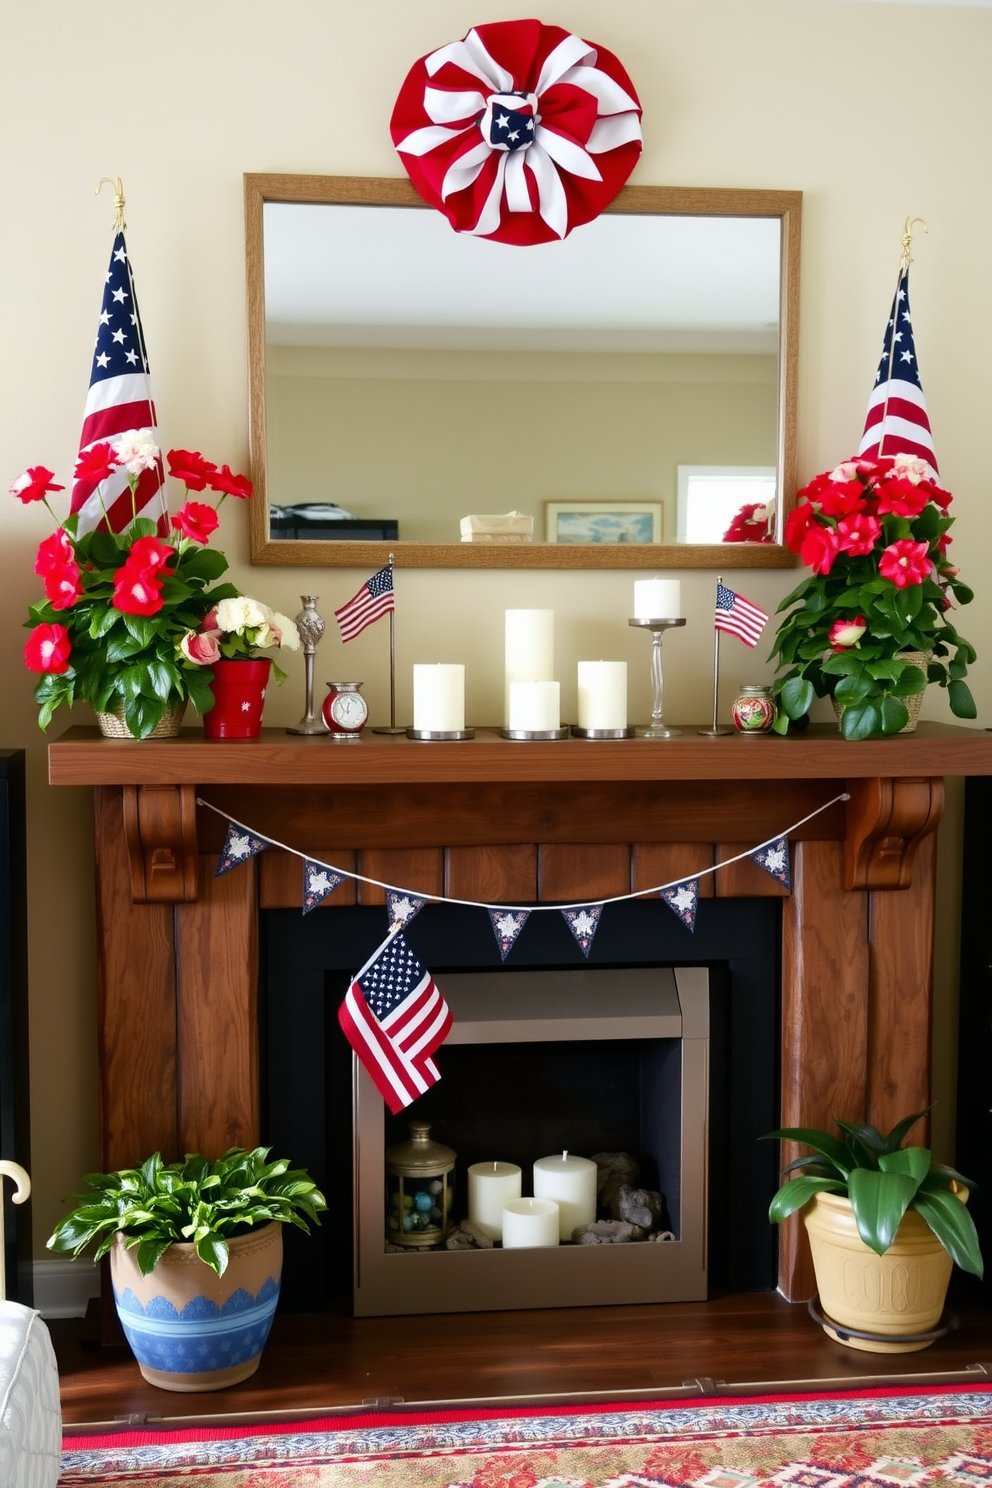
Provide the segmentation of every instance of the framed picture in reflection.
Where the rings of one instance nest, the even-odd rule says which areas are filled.
[[[546,501],[546,539],[549,543],[586,545],[657,544],[663,541],[663,505],[661,501],[588,500],[584,501]]]

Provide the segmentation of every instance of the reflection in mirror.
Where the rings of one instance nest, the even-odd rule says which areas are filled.
[[[263,281],[252,302],[253,470],[268,498],[268,521],[257,556],[268,562],[306,562],[299,544],[318,542],[320,563],[377,562],[376,542],[395,546],[398,564],[498,566],[655,566],[668,561],[659,544],[720,544],[745,506],[761,518],[739,522],[731,540],[755,565],[782,562],[778,485],[787,474],[792,413],[790,359],[796,326],[782,323],[794,297],[798,202],[791,193],[681,193],[723,199],[712,210],[639,209],[610,211],[560,242],[522,249],[453,233],[439,213],[404,205],[294,198],[290,178],[248,178],[250,295],[253,180],[270,184],[256,188]],[[749,199],[740,215],[726,202],[736,195]],[[640,187],[640,197],[674,195]],[[684,548],[677,566],[695,560]],[[509,522],[484,519],[513,512]]]

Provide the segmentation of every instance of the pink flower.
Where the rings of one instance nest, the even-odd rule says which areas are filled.
[[[200,632],[208,634],[223,634],[224,632],[219,622],[216,606],[202,620],[200,626]]]
[[[864,556],[871,553],[881,532],[881,525],[875,517],[863,514],[854,514],[846,517],[838,523],[837,531],[840,539],[840,550],[855,556]]]
[[[168,452],[167,458],[171,475],[181,480],[189,490],[203,491],[217,470],[216,464],[208,461],[198,452],[176,449]]]
[[[201,543],[206,543],[210,535],[219,526],[219,519],[215,508],[205,503],[190,501],[172,517],[172,526],[188,538]]]
[[[42,624],[35,627],[24,647],[25,664],[30,670],[47,673],[59,674],[64,673],[70,668],[71,643],[67,629],[60,624]]]
[[[156,536],[139,537],[132,545],[125,566],[135,572],[144,573],[154,573],[160,569],[170,573],[165,567],[176,551],[173,548],[161,542]]]
[[[219,632],[206,633],[189,632],[180,640],[180,650],[188,660],[198,665],[212,665],[221,659],[220,647],[215,637]]]
[[[9,488],[9,492],[25,504],[44,499],[48,493],[64,490],[63,486],[52,483],[53,472],[42,465],[30,468],[15,480]]]
[[[80,454],[75,465],[75,477],[77,481],[84,481],[95,486],[101,482],[121,464],[110,442],[99,442]]]
[[[893,543],[883,551],[879,561],[879,572],[882,577],[888,579],[899,589],[922,582],[930,573],[932,566],[927,543],[903,539]]]
[[[841,541],[837,531],[814,523],[808,529],[800,549],[800,555],[803,563],[812,569],[814,573],[824,575],[829,573],[840,547]]]
[[[830,646],[836,651],[842,651],[856,644],[868,628],[863,616],[859,616],[854,619],[839,619],[835,621],[829,633]]]
[[[245,476],[234,474],[226,464],[221,467],[220,471],[211,476],[208,483],[212,490],[241,499],[246,499],[250,497],[253,489],[251,481]]]
[[[34,570],[36,574],[43,576],[74,562],[75,554],[70,538],[63,528],[59,527],[48,537],[39,544]]]
[[[44,586],[46,595],[55,610],[69,609],[83,594],[80,571],[75,562],[70,562],[58,567],[54,567],[44,574]]]
[[[149,571],[136,571],[126,564],[118,571],[115,581],[112,602],[114,607],[123,613],[144,616],[154,615],[163,608],[162,583]]]

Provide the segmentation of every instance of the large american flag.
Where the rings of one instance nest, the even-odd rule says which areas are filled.
[[[397,1114],[440,1079],[440,1074],[430,1055],[441,1045],[452,1025],[451,1012],[429,973],[422,967],[401,932],[395,932],[383,944],[353,980],[338,1013],[341,1028],[393,1114]]]
[[[355,637],[367,626],[394,608],[393,568],[391,562],[372,575],[346,604],[334,612],[341,632],[342,641],[347,641]]]
[[[148,436],[158,445],[155,411],[138,308],[123,232],[116,232],[105,286],[79,448],[80,455],[96,443],[115,440],[124,432],[137,429],[151,432]],[[71,512],[79,514],[78,533],[94,530],[103,521],[105,505],[111,531],[124,532],[132,522],[132,502],[123,466],[102,482],[99,492],[92,482],[77,479],[71,494]],[[167,507],[164,472],[160,458],[155,469],[141,472],[135,495],[136,514],[156,521],[163,536],[167,529]]]
[[[906,453],[926,460],[938,475],[926,404],[919,376],[909,304],[908,267],[901,272],[883,342],[882,353],[869,403],[864,432],[858,452],[860,456],[870,459]]]
[[[715,629],[734,634],[751,647],[755,646],[769,617],[767,613],[741,595],[718,582],[715,615]]]

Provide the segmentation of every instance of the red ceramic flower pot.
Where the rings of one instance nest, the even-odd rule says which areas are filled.
[[[222,659],[212,665],[213,679],[211,687],[215,700],[214,707],[203,715],[204,734],[207,739],[246,739],[259,738],[265,694],[271,668],[270,658],[255,659]]]

